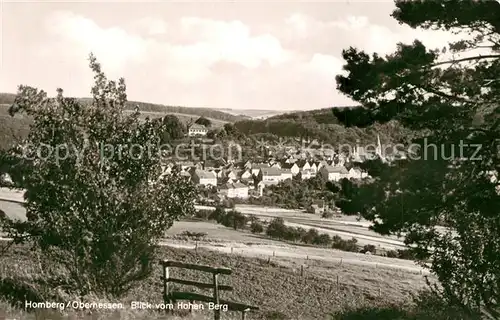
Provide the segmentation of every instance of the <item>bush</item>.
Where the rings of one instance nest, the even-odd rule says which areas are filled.
[[[392,258],[398,258],[398,252],[395,250],[389,250],[386,252],[386,256]]]
[[[371,245],[369,244],[364,246],[361,252],[364,253],[369,252],[373,254],[377,253],[376,252],[376,248],[375,245]]]
[[[349,240],[344,240],[339,237],[337,235],[332,238],[332,248],[333,248],[344,251],[354,252],[358,252],[359,250],[358,251],[357,239],[353,238]]]
[[[308,230],[304,236],[303,234],[301,241],[304,243],[308,244],[312,244],[315,238],[317,238],[319,235],[317,229],[312,228]]]
[[[279,239],[283,239],[287,230],[287,228],[284,222],[283,218],[276,217],[269,224],[266,231],[266,235],[270,236],[270,237]]]
[[[207,236],[207,233],[203,232],[196,232],[184,231],[179,235],[191,238],[202,238]]]
[[[232,211],[227,212],[220,223],[225,226],[234,228],[234,230],[241,229],[242,229],[246,226],[247,222],[247,217],[240,212],[239,212],[235,210],[230,210]]]
[[[252,221],[250,227],[251,232],[255,234],[262,233],[264,231],[264,227],[261,222],[257,221]]]
[[[200,210],[196,210],[194,217],[196,218],[205,220],[209,220],[209,219],[213,212],[213,210],[201,209]]]
[[[303,234],[302,230],[306,231],[305,230],[301,228],[289,227],[287,227],[285,231],[284,239],[290,241],[296,242],[296,241],[300,240],[303,235]]]
[[[330,219],[333,218],[334,214],[334,212],[329,210],[325,210],[322,215],[322,218],[326,219]]]
[[[235,207],[235,202],[231,199],[225,199],[222,201],[222,205],[224,208],[231,209]]]
[[[226,214],[226,213],[223,207],[219,206],[217,206],[211,213],[209,216],[209,220],[212,220],[218,222],[216,223],[221,223],[223,220]]]
[[[326,246],[330,244],[331,242],[331,238],[328,234],[324,233],[315,237],[312,242],[315,245]]]

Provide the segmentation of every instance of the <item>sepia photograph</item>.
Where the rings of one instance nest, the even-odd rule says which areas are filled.
[[[0,0],[0,320],[500,320],[500,0],[308,0],[49,1]]]

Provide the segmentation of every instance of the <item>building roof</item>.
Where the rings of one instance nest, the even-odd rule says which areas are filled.
[[[195,174],[201,179],[216,179],[216,176],[214,172],[210,172],[203,170],[197,170],[199,169],[195,170]]]
[[[204,126],[199,124],[194,123],[196,124],[192,124],[189,128],[189,130],[195,129],[198,130],[205,130],[209,131],[207,130],[209,129]]]
[[[327,166],[323,166],[324,170],[325,170],[329,173],[337,173],[346,174],[348,173],[347,169],[343,166],[336,167],[328,165]]]
[[[252,169],[260,169],[269,168],[270,166],[266,163],[259,163],[257,164],[252,164]]]
[[[226,183],[222,185],[221,185],[220,189],[231,189],[244,188],[248,188],[247,186],[242,183],[238,182],[234,182],[236,183]]]
[[[280,169],[273,167],[269,167],[271,168],[261,168],[262,175],[265,176],[281,176],[281,175],[283,171]]]
[[[294,163],[292,163],[282,162],[281,167],[283,169],[291,169],[294,165]]]

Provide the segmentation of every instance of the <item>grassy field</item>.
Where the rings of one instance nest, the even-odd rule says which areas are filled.
[[[277,258],[269,262],[265,259],[251,258],[202,250],[190,250],[161,247],[160,252],[161,258],[233,268],[233,274],[230,279],[222,282],[231,284],[235,288],[234,292],[222,294],[224,298],[257,306],[261,309],[249,315],[248,319],[328,319],[331,313],[353,307],[372,306],[382,306],[409,301],[410,295],[425,286],[422,278],[412,274],[387,270],[376,270],[348,265],[333,265],[323,261],[309,261],[307,270],[302,277],[295,263],[284,258]],[[130,310],[130,301],[161,302],[161,283],[159,279],[161,271],[159,266],[155,266],[155,272],[150,278],[141,282],[125,297],[114,302],[122,302],[125,308],[121,311],[109,312],[102,311],[95,313],[86,319],[154,319],[167,318],[166,314],[159,312]],[[0,271],[3,278],[12,277],[32,284],[35,278],[43,277],[43,270],[40,270],[32,253],[22,247],[16,247],[0,260]],[[15,319],[25,319],[34,318],[36,314],[30,314],[10,305],[4,299],[0,306],[0,317]],[[72,319],[86,316],[81,312],[71,311],[65,315],[51,310],[38,310],[37,319]],[[171,276],[196,280],[209,281],[203,273],[176,269]],[[212,315],[211,311],[205,310],[196,312],[185,319],[209,319]],[[221,319],[239,319],[239,313],[225,312]],[[337,285],[337,276],[344,280]],[[4,285],[0,292],[6,294]],[[60,294],[64,301],[69,298]]]

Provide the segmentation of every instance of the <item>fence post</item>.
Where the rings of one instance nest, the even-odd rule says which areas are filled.
[[[218,274],[216,273],[213,274],[214,290],[214,303],[215,303],[217,307],[214,310],[214,320],[220,320],[220,310],[218,309],[219,301],[219,297],[218,278]]]
[[[300,274],[302,278],[304,274],[304,267],[305,266],[301,265],[301,273]]]
[[[164,299],[163,299],[166,304],[171,302],[170,297],[169,278],[169,270],[168,266],[163,265],[163,293]]]
[[[337,274],[336,279],[337,290],[339,287],[339,277]]]
[[[275,251],[273,251],[273,257],[275,257]]]

